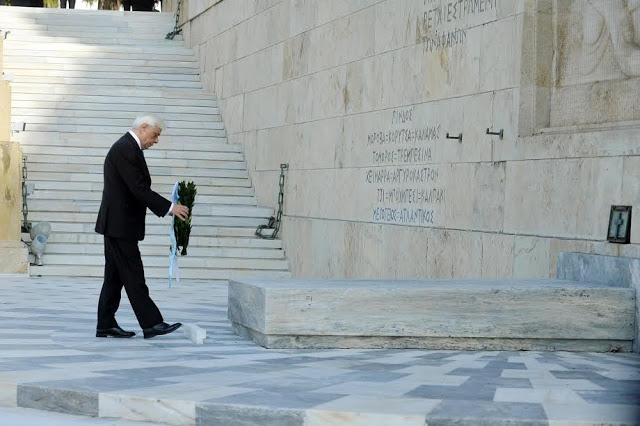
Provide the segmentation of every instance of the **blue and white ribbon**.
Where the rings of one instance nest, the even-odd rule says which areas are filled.
[[[170,232],[171,244],[170,256],[169,273],[169,288],[171,288],[173,278],[175,273],[175,278],[177,282],[180,282],[180,276],[178,264],[177,247],[177,242],[175,234],[174,222],[176,220],[174,215],[172,215]],[[177,204],[179,199],[178,192],[179,185],[177,181],[176,181],[173,189],[171,203]]]

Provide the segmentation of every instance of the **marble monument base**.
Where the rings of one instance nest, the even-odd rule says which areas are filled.
[[[29,251],[25,244],[21,242],[0,241],[0,274],[10,274],[27,275],[29,272]]]
[[[631,288],[564,280],[480,279],[459,280],[451,279],[389,280],[313,280],[309,279],[251,280],[230,280],[228,316],[236,333],[249,338],[267,348],[411,348],[477,350],[559,350],[582,351],[631,351],[634,335],[635,290]]]

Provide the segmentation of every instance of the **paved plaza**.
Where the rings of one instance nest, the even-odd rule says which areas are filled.
[[[33,408],[80,415],[181,425],[414,425],[478,424],[567,425],[599,424],[624,425],[640,424],[640,355],[625,353],[513,352],[480,352],[407,350],[268,350],[234,334],[227,319],[227,286],[225,281],[175,283],[171,289],[166,281],[150,281],[151,294],[168,322],[179,321],[198,325],[206,329],[208,337],[202,346],[185,338],[181,330],[166,336],[144,340],[125,296],[117,317],[121,326],[138,332],[133,339],[100,339],[95,337],[95,310],[102,280],[73,278],[30,278],[0,277],[0,406]]]

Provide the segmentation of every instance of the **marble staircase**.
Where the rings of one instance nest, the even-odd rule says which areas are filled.
[[[103,276],[102,237],[93,231],[102,191],[102,163],[110,145],[129,129],[134,118],[141,113],[157,113],[168,125],[158,145],[145,152],[155,190],[168,197],[175,181],[187,179],[197,183],[198,194],[194,211],[194,224],[187,256],[180,259],[181,277],[191,279],[217,279],[290,276],[281,241],[260,239],[254,236],[255,227],[267,223],[273,209],[258,207],[240,146],[227,143],[226,134],[215,96],[203,90],[194,53],[185,48],[182,39],[166,40],[165,35],[173,29],[173,14],[0,7],[0,31],[8,32],[4,47],[5,78],[12,80],[12,122],[25,129],[14,135],[27,157],[28,181],[35,184],[35,192],[28,199],[29,221],[50,221],[53,231],[43,258],[44,266],[31,266],[31,276]],[[149,211],[145,239],[140,246],[148,279],[167,277],[170,218],[156,218]]]

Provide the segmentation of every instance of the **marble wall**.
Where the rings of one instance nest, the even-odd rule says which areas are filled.
[[[581,110],[625,110],[615,96],[574,98],[582,104],[561,109],[561,91],[572,85],[599,84],[571,79],[562,72],[575,43],[568,43],[565,18],[575,6],[572,1],[530,0],[186,0],[181,20],[186,43],[198,53],[204,88],[217,93],[230,143],[243,144],[259,204],[276,207],[280,163],[288,163],[282,235],[293,274],[299,277],[554,277],[559,250],[636,257],[640,256],[640,230],[633,226],[630,246],[606,243],[607,224],[611,204],[640,206],[640,178],[636,129],[626,116],[611,114],[609,126],[592,127],[589,119],[575,121]],[[627,85],[628,76],[613,76],[610,84]],[[487,128],[503,134],[503,138],[486,134]]]
[[[640,119],[640,103],[636,95],[640,89],[640,0],[573,0],[557,2],[557,65],[554,78],[554,87],[551,126],[584,125],[599,125]]]

